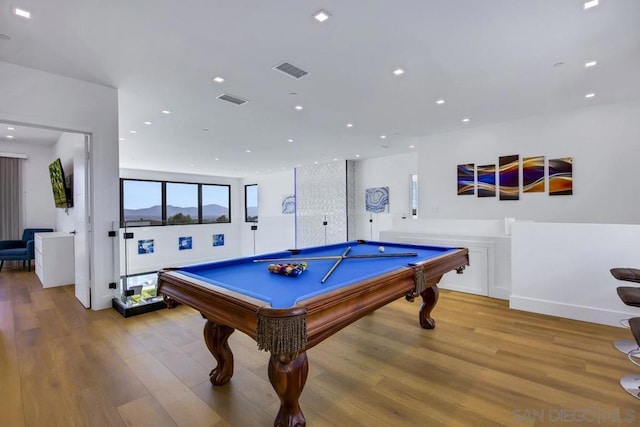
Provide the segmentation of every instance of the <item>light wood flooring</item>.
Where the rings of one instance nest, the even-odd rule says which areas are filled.
[[[610,344],[616,339],[630,338],[629,330],[510,310],[506,301],[444,291],[433,313],[437,323],[436,330],[421,330],[417,318],[418,304],[398,300],[337,333],[308,352],[310,373],[300,401],[309,426],[535,426],[640,425],[640,402],[625,393],[617,383],[622,376],[640,371]],[[72,286],[43,289],[34,273],[15,268],[0,272],[0,426],[154,426],[271,426],[280,403],[267,378],[268,354],[258,350],[254,341],[237,331],[229,339],[235,358],[235,375],[227,386],[211,387],[207,374],[215,364],[201,337],[204,322],[198,313],[185,306],[124,319],[112,309],[97,312],[85,309],[75,300]]]

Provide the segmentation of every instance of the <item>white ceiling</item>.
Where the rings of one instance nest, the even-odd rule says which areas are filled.
[[[138,0],[17,0],[12,3],[0,0],[0,35],[1,60],[118,88],[121,167],[226,176],[253,176],[317,162],[372,157],[408,152],[421,136],[502,121],[640,97],[640,0],[600,0],[600,5],[585,11],[581,0],[352,0],[348,1],[254,0]],[[311,73],[299,81],[271,69],[285,60]],[[215,99],[224,92],[250,101],[241,107]],[[322,8],[332,15],[329,21],[318,24],[311,15]],[[12,15],[12,5],[31,11],[30,21]],[[211,81],[216,75],[226,79],[222,85]],[[391,71],[403,67],[405,74],[397,77]],[[589,60],[599,61],[593,68],[583,66]],[[442,106],[435,103],[440,97],[446,101]]]

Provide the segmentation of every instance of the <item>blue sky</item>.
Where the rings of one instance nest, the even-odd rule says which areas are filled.
[[[134,209],[147,208],[152,206],[161,204],[161,186],[160,182],[146,181],[124,180],[124,196],[126,209]],[[197,206],[197,185],[189,184],[167,183],[167,204],[180,207],[192,207]],[[203,205],[216,204],[223,206],[228,207],[228,195],[229,187],[225,186],[203,186]]]

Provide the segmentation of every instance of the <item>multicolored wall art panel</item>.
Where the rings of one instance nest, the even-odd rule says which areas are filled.
[[[475,193],[474,164],[463,164],[457,166],[457,174],[458,178],[457,195],[474,195]]]
[[[365,197],[366,211],[369,212],[381,213],[388,209],[389,201],[389,187],[380,187],[378,188],[369,188],[365,190]]]
[[[528,193],[545,192],[544,165],[545,156],[538,156],[536,157],[527,157],[523,158],[523,165],[522,169],[523,179],[523,193]]]
[[[508,156],[503,156],[499,157],[499,196],[500,200],[519,200],[519,155],[510,155]]]
[[[481,165],[477,166],[478,193],[478,197],[495,197],[496,193],[496,171],[495,164],[491,165]]]
[[[549,159],[548,171],[549,187],[549,195],[572,195],[572,165],[573,161],[572,157],[563,157],[565,158]]]

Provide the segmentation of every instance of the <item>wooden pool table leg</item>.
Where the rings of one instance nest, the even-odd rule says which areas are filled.
[[[205,342],[209,350],[216,360],[218,365],[210,371],[210,382],[214,385],[223,385],[229,382],[233,374],[234,364],[233,355],[228,344],[228,337],[236,330],[228,326],[215,323],[208,319],[204,327],[204,334]]]
[[[431,312],[437,303],[439,296],[439,290],[437,284],[441,278],[439,276],[437,279],[433,279],[427,283],[427,286],[421,294],[423,302],[422,302],[419,313],[419,319],[421,327],[425,329],[435,329],[435,320],[431,316]]]
[[[281,402],[279,411],[274,422],[274,427],[305,427],[306,421],[298,402],[300,396],[306,381],[308,372],[308,362],[306,351],[301,352],[292,354],[271,354],[268,369],[268,376],[273,387]]]

